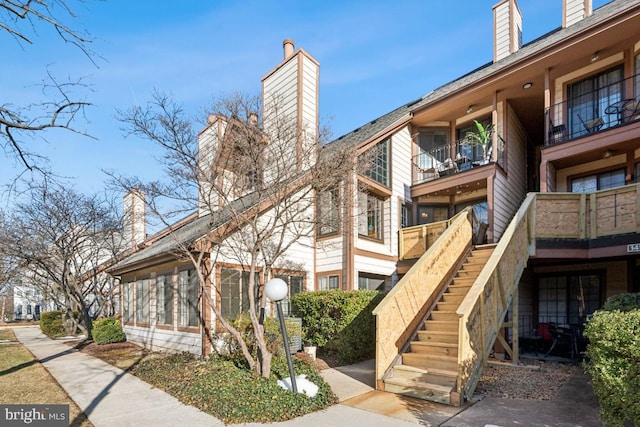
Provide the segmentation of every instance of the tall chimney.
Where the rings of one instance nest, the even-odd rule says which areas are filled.
[[[496,4],[493,9],[494,15],[494,62],[499,60],[519,50],[522,45],[522,16],[518,6],[516,0],[503,0]]]
[[[563,16],[562,27],[565,28],[578,22],[592,14],[592,0],[563,0]]]
[[[285,60],[292,56],[294,52],[294,44],[293,40],[289,39],[285,39],[283,42],[284,54],[284,58]]]
[[[134,248],[143,243],[146,237],[146,208],[145,195],[142,191],[135,189],[131,189],[124,197],[124,234],[125,244],[129,244],[129,248]]]

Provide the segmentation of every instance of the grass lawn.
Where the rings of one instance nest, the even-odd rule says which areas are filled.
[[[14,344],[0,344],[0,401],[4,404],[69,404],[69,413],[72,426],[92,426],[78,407],[48,372],[25,347],[18,343]],[[0,329],[0,339],[4,340],[17,341],[11,329]]]

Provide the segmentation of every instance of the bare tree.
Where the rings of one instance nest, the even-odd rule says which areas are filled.
[[[150,212],[155,215],[171,230],[171,222],[162,210],[160,200],[172,200],[178,208],[169,213],[198,210],[200,219],[209,218],[209,227],[206,234],[197,239],[186,241],[175,239],[180,251],[176,256],[188,256],[198,271],[201,293],[208,301],[218,321],[236,340],[250,367],[265,377],[270,375],[272,355],[267,348],[262,320],[267,303],[262,286],[271,276],[272,269],[290,268],[297,262],[289,257],[293,249],[313,245],[317,227],[335,220],[335,213],[327,209],[315,210],[319,195],[338,190],[343,192],[356,167],[355,153],[345,146],[325,147],[327,130],[308,129],[283,109],[279,100],[273,100],[263,107],[259,98],[238,94],[223,97],[212,107],[204,130],[198,134],[181,107],[167,95],[156,93],[148,106],[135,108],[120,114],[128,132],[151,140],[165,149],[162,160],[169,181],[146,183],[138,179],[115,177],[118,184],[126,189],[139,188],[146,194]],[[248,275],[246,294],[249,305],[243,308],[250,316],[259,351],[257,358],[252,355],[246,342],[208,293],[205,285],[217,260],[238,263]],[[214,292],[220,292],[219,283]]]
[[[43,170],[38,164],[39,154],[27,148],[27,141],[33,140],[34,136],[44,130],[58,128],[88,136],[87,132],[76,127],[79,116],[83,115],[89,103],[77,97],[73,90],[86,87],[81,79],[58,80],[48,69],[42,83],[43,101],[35,104],[25,105],[14,104],[11,100],[0,100],[0,135],[2,145],[8,156],[18,159],[27,170]],[[80,49],[92,62],[94,55],[88,48],[91,41],[90,37],[66,24],[66,20],[77,18],[69,4],[74,0],[55,0],[48,2],[41,0],[0,0],[0,31],[17,41],[16,46],[21,49],[24,45],[33,44],[40,30],[53,30],[65,44],[70,44]]]
[[[58,185],[49,183],[31,190],[29,199],[16,205],[9,220],[0,237],[6,257],[10,257],[20,270],[23,281],[37,288],[59,306],[64,307],[64,319],[74,327],[79,327],[90,339],[93,314],[100,313],[110,301],[109,294],[113,290],[112,279],[103,270],[115,261],[123,246],[121,221],[106,198],[95,196],[85,196]],[[81,311],[83,323],[76,323],[73,314],[74,307]]]

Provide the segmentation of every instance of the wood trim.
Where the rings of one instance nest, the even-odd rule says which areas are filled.
[[[396,262],[398,261],[398,256],[380,254],[380,253],[369,251],[357,248],[354,250],[355,255],[362,256],[375,259],[387,261]]]
[[[336,276],[338,277],[338,289],[342,289],[343,277],[343,270],[331,270],[327,271],[317,272],[315,274],[315,282],[314,291],[319,291],[319,280],[321,277]]]

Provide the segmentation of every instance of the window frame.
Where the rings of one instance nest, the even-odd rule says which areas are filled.
[[[143,278],[138,278],[135,282],[135,299],[134,297],[135,305],[135,325],[148,327],[150,324],[150,279],[147,277]]]
[[[174,308],[176,292],[174,288],[173,277],[172,273],[161,273],[156,276],[155,287],[156,285],[156,323],[158,327],[172,327],[174,323]],[[169,290],[170,300],[171,301],[167,302],[167,289]],[[161,292],[159,279],[162,279],[162,292]],[[167,322],[167,313],[169,313],[169,319]],[[162,303],[162,311],[161,308],[161,301]]]
[[[177,294],[178,302],[177,322],[179,330],[192,330],[200,328],[200,303],[199,280],[194,268],[183,269],[178,271],[177,285],[178,295]],[[195,296],[195,304],[192,302]]]
[[[291,302],[291,297],[296,294],[300,293],[305,292],[306,288],[305,284],[306,282],[306,273],[302,271],[279,271],[277,272],[272,272],[272,277],[279,278],[285,281],[287,285],[288,289],[287,295],[281,302],[283,313],[286,316],[291,316],[294,307]],[[300,280],[299,286],[299,290],[295,293],[292,284],[292,279]]]
[[[218,269],[219,285],[219,302],[220,316],[228,320],[233,320],[243,313],[249,311],[249,295],[248,297],[249,276],[250,272],[238,266],[223,265]],[[255,295],[256,301],[259,301],[260,291],[261,286],[260,279],[261,274],[260,271],[255,271]],[[238,282],[230,283],[225,282],[231,277],[223,277],[226,271],[231,271],[239,277]],[[237,306],[235,312],[225,308],[225,303],[231,308],[235,305]],[[225,292],[224,286],[230,286],[229,292]],[[232,293],[234,287],[236,287],[236,294]],[[229,297],[225,296],[229,293]]]
[[[369,192],[360,191],[358,194],[358,236],[380,242],[384,242],[385,224],[385,214],[384,216],[386,198],[383,198],[376,194]],[[363,228],[363,227],[366,227],[366,233]],[[363,209],[363,204],[367,205]]]
[[[341,274],[337,273],[331,273],[327,274],[319,274],[317,277],[317,291],[327,291],[332,290],[341,289]],[[336,284],[334,288],[331,283],[334,277]],[[326,278],[327,283],[326,288],[322,283]]]
[[[317,202],[317,212],[318,216],[317,235],[321,237],[333,236],[339,234],[341,227],[340,190],[338,186],[336,186],[328,189],[319,191]],[[322,197],[330,197],[326,204]],[[330,208],[327,210],[326,206]]]
[[[135,317],[135,299],[134,295],[135,285],[134,287],[135,281],[133,280],[122,283],[122,297],[123,301],[122,306],[122,315],[123,323],[133,325]]]
[[[625,168],[617,168],[610,170],[578,176],[572,177],[570,179],[570,192],[575,193],[589,193],[594,191],[598,191],[616,188],[626,185],[626,172]],[[574,185],[578,180],[595,179],[596,188],[592,190],[583,186],[583,190],[575,190]],[[618,174],[622,180],[620,185],[604,186],[602,181],[607,177],[612,177],[613,174]]]
[[[368,156],[372,156],[370,163],[370,167],[367,167],[363,170],[362,175],[371,180],[387,188],[391,188],[391,137],[388,137],[377,143],[363,153],[364,159],[366,160]],[[373,154],[371,150],[377,150]],[[361,167],[365,166],[362,161]]]

